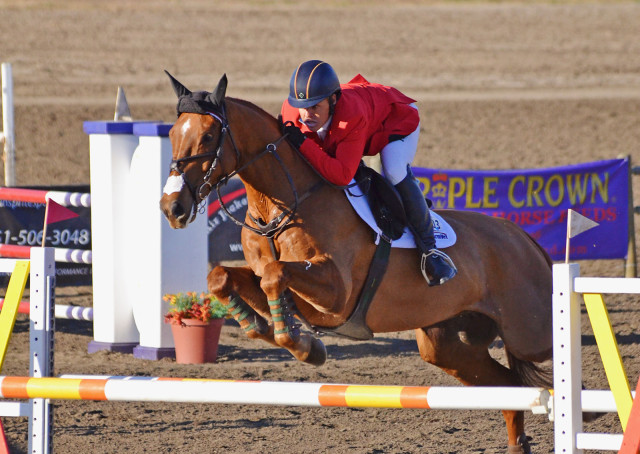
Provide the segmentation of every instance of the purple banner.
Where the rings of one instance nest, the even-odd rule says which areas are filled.
[[[600,224],[596,227],[571,239],[569,256],[573,260],[626,258],[628,245],[629,165],[628,159],[617,159],[569,166],[542,169],[479,171],[413,168],[414,173],[420,182],[425,196],[433,201],[433,209],[452,209],[478,211],[491,216],[504,217],[519,225],[542,245],[554,260],[563,260],[565,256],[567,209],[572,209]]]

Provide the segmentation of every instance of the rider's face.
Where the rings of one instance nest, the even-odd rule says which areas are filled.
[[[311,131],[316,132],[328,121],[330,114],[330,109],[329,98],[326,98],[315,105],[308,108],[300,108],[299,113],[301,119]]]

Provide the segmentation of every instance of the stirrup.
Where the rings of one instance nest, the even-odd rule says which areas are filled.
[[[457,273],[457,269],[451,258],[445,253],[435,248],[433,248],[427,252],[422,254],[421,261],[421,271],[423,275],[429,286],[433,286],[443,284],[448,280],[454,277]],[[453,270],[453,274],[445,279],[446,278],[441,278],[439,282],[433,281],[430,279],[426,271],[426,267],[428,258],[432,255],[441,259]]]

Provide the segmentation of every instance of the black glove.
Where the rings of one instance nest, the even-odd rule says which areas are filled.
[[[303,142],[305,141],[306,137],[304,133],[290,121],[289,121],[284,124],[283,132],[287,135],[287,138],[292,145],[299,149]]]

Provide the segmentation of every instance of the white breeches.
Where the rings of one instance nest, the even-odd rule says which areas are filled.
[[[416,154],[420,130],[420,124],[415,131],[402,139],[391,142],[382,149],[380,155],[383,175],[394,185],[399,183],[407,176],[407,165],[411,164]],[[417,108],[414,103],[410,106]]]

